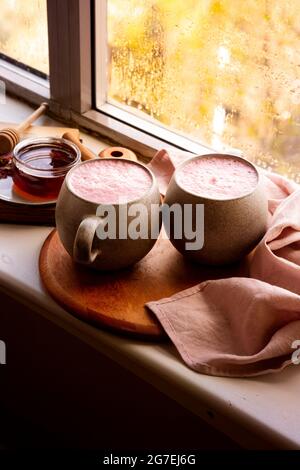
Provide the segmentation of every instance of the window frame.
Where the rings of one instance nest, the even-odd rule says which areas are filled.
[[[29,102],[36,105],[41,103],[41,101],[48,101],[50,98],[50,86],[48,80],[40,77],[29,71],[23,69],[1,58],[0,61],[0,79],[4,82],[6,91],[11,94],[20,97]]]
[[[106,47],[101,47],[99,52],[99,45],[106,41],[106,0],[47,0],[48,37],[49,43],[49,81],[0,59],[0,77],[5,83],[8,92],[36,105],[45,100],[49,101],[51,115],[69,124],[75,124],[83,128],[97,133],[107,139],[109,143],[117,143],[123,146],[128,147],[147,158],[152,158],[156,150],[163,148],[170,150],[187,150],[193,153],[206,153],[213,149],[184,137],[163,127],[136,116],[106,102],[104,85],[106,81]],[[100,11],[101,27],[96,28],[94,23]],[[101,103],[97,102],[97,97],[101,96]],[[101,61],[96,61],[98,53]]]

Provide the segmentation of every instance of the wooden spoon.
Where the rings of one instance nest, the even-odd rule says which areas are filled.
[[[0,155],[7,154],[11,152],[20,140],[20,134],[25,130],[39,117],[45,112],[48,107],[48,103],[42,103],[40,107],[36,110],[25,120],[21,124],[15,128],[5,128],[0,131]]]

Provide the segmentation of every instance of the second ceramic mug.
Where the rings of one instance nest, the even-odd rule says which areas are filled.
[[[68,173],[61,189],[56,207],[56,225],[61,242],[74,261],[100,270],[115,270],[129,266],[140,260],[149,252],[156,242],[153,233],[159,233],[160,227],[159,209],[161,202],[159,190],[154,176],[150,170],[140,163],[123,159],[121,160],[107,158],[87,161],[80,164]],[[139,197],[127,201],[102,204],[89,199],[88,193],[89,189],[89,182],[87,178],[86,192],[84,196],[76,191],[72,185],[72,179],[74,171],[83,170],[84,174],[93,175],[96,170],[105,173],[105,165],[110,161],[114,162],[110,165],[117,166],[117,170],[123,169],[127,165],[136,165],[135,171],[146,172],[149,183],[145,189],[141,188]],[[103,218],[98,216],[101,205],[114,210],[116,215],[116,238],[100,239],[97,231],[103,223]],[[146,233],[144,237],[132,237],[128,230],[131,222],[135,219],[136,215],[133,205],[143,209],[139,215],[140,224],[144,226]],[[125,227],[125,236],[120,238],[119,233],[120,223]],[[115,183],[112,179],[110,186],[114,187]],[[157,227],[152,226],[158,223]],[[128,185],[132,184],[128,180]]]
[[[193,230],[201,230],[203,234],[203,244],[202,248],[194,250],[185,249],[189,241],[184,235],[179,239],[174,236],[174,227],[176,220],[171,222],[170,239],[173,245],[183,254],[189,258],[204,264],[219,265],[235,262],[250,252],[264,235],[267,227],[268,205],[267,198],[261,174],[254,165],[242,158],[234,155],[214,154],[197,156],[187,160],[176,168],[168,188],[164,203],[170,207],[174,204],[179,204],[183,211],[184,206],[192,206],[192,219]],[[201,196],[201,182],[199,185],[198,194],[183,187],[178,177],[183,168],[192,162],[196,163],[202,159],[222,159],[235,161],[243,166],[256,176],[256,183],[249,192],[240,196],[223,198],[214,198],[204,192]],[[204,206],[204,219],[201,227],[195,227],[195,212],[198,205]],[[183,218],[179,229],[184,234]],[[193,173],[192,177],[194,181],[196,177]]]

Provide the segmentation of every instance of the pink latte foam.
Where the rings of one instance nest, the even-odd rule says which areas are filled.
[[[186,164],[177,174],[177,180],[182,188],[197,195],[214,199],[229,199],[243,196],[251,192],[256,187],[258,179],[256,172],[251,165],[238,159],[219,156],[204,156]]]
[[[125,203],[142,197],[151,186],[152,182],[152,178],[144,168],[138,165],[122,160],[110,160],[102,159],[89,162],[89,164],[79,165],[72,173],[69,180],[70,186],[74,193],[83,198],[96,203],[109,204],[117,203],[121,202]]]

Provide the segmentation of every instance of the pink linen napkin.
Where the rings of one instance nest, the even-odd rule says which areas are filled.
[[[209,280],[177,294],[171,297],[148,303],[147,307],[155,314],[187,365],[198,372],[213,375],[237,377],[251,376],[280,371],[292,362],[293,343],[300,339],[300,187],[295,183],[275,174],[264,172],[264,179],[269,201],[269,227],[264,237],[258,245],[249,261],[250,277],[235,277],[227,279]],[[169,155],[165,150],[158,152],[149,165],[153,172],[157,175],[161,191],[164,195],[168,183],[178,162],[189,155]]]

